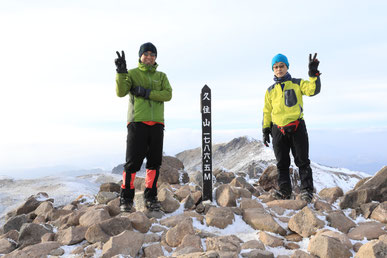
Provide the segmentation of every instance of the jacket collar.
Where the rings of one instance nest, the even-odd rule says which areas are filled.
[[[138,67],[141,71],[148,71],[153,73],[154,72],[155,72],[158,66],[158,64],[156,63],[153,65],[149,65],[145,64],[140,61],[139,60]]]
[[[274,76],[273,80],[277,83],[282,83],[286,81],[288,81],[292,79],[291,75],[288,73],[286,73],[283,77],[277,78],[279,77]]]

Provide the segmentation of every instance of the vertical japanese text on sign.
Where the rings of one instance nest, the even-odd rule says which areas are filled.
[[[203,192],[202,197],[203,201],[208,200],[212,200],[212,146],[211,113],[211,89],[206,85],[202,88],[201,97],[201,107],[202,119],[202,162],[203,184],[203,188],[202,186]]]

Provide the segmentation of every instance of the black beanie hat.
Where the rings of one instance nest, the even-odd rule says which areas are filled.
[[[151,51],[151,52],[156,54],[156,58],[157,56],[157,50],[156,48],[152,43],[148,42],[143,44],[142,44],[139,51],[139,57],[141,57],[142,56],[144,52]]]

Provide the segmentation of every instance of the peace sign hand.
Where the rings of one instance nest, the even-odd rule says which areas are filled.
[[[317,53],[315,53],[313,58],[312,59],[312,54],[309,54],[309,76],[311,77],[315,77],[320,75],[321,74],[318,69],[319,63],[320,63],[318,59],[315,57],[317,57]]]
[[[125,58],[125,54],[123,50],[121,56],[120,53],[117,51],[116,51],[118,58],[115,59],[115,64],[117,68],[116,69],[117,73],[127,73],[126,62]]]

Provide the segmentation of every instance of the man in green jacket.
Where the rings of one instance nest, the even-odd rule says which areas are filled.
[[[278,181],[279,191],[276,192],[275,197],[279,199],[288,199],[291,197],[292,189],[289,173],[289,167],[291,162],[289,154],[291,149],[295,163],[299,169],[299,173],[301,182],[301,198],[309,203],[313,200],[313,180],[309,157],[309,147],[308,136],[304,119],[303,118],[303,95],[314,96],[318,94],[321,88],[320,75],[318,68],[319,62],[316,58],[316,53],[313,58],[309,55],[309,81],[305,80],[292,78],[288,72],[289,64],[287,57],[281,54],[277,54],[272,60],[272,69],[274,73],[274,79],[275,83],[267,89],[265,96],[265,102],[263,112],[263,142],[267,147],[270,142],[270,135],[272,135],[273,141],[273,148],[277,161]]]
[[[120,210],[123,212],[130,212],[133,205],[133,199],[135,194],[134,183],[136,172],[140,170],[144,158],[147,158],[144,198],[146,208],[151,211],[156,211],[160,210],[160,204],[157,198],[157,183],[159,174],[159,170],[162,162],[164,126],[164,102],[172,99],[172,89],[165,73],[156,71],[158,64],[156,63],[157,53],[157,49],[151,42],[142,44],[139,51],[139,63],[137,68],[127,70],[124,50],[121,54],[117,52],[118,58],[115,59],[116,68],[116,92],[118,97],[123,97],[129,94],[129,103],[127,123],[128,134],[127,139],[126,160],[123,173],[123,182],[121,186],[120,201]]]

